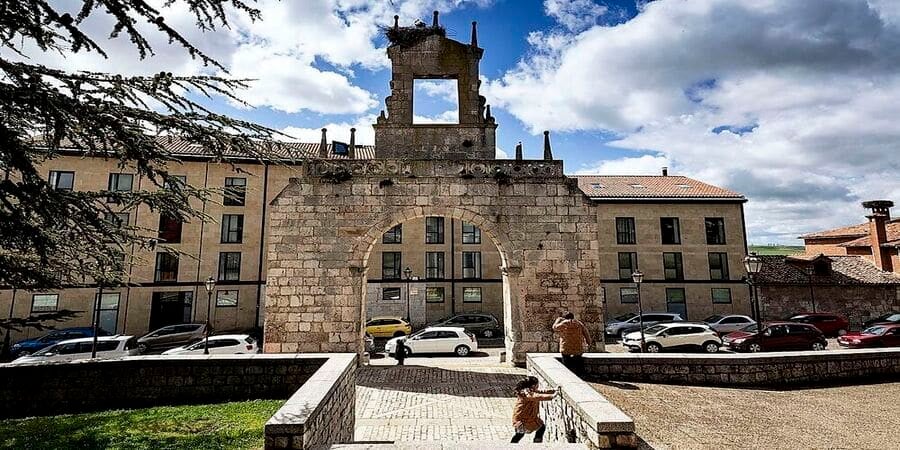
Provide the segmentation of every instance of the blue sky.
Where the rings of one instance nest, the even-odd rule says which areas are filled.
[[[479,23],[479,43],[486,51],[481,65],[482,89],[497,119],[499,148],[510,154],[519,140],[524,141],[526,156],[540,157],[540,131],[551,130],[555,156],[564,160],[567,173],[658,174],[661,167],[745,194],[750,200],[746,208],[748,232],[751,243],[797,243],[799,234],[865,221],[861,201],[876,199],[900,200],[900,125],[900,2],[893,0],[615,0],[258,0],[264,21],[253,23],[240,16],[230,17],[231,28],[202,33],[180,1],[165,9],[166,22],[228,68],[228,76],[255,79],[249,90],[238,93],[250,106],[230,105],[220,98],[209,101],[215,110],[276,128],[302,141],[317,142],[324,125],[332,139],[346,140],[351,126],[358,129],[358,141],[371,144],[373,123],[388,93],[389,65],[379,27],[391,23],[395,13],[408,25],[418,18],[430,23],[431,11],[438,9],[451,37],[467,42],[471,20]],[[68,69],[143,74],[164,70],[177,74],[216,74],[158,35],[150,38],[156,55],[142,61],[125,38],[105,41],[108,60],[91,54],[49,54],[26,48],[21,50],[35,61]],[[434,95],[416,106],[420,116],[445,118],[451,107],[436,88]],[[112,25],[101,16],[91,16],[82,27],[102,41]]]

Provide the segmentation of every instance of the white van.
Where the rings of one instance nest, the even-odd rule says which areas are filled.
[[[60,362],[91,358],[93,342],[93,337],[67,340],[57,343],[28,356],[20,357],[9,364],[20,364],[54,362]],[[97,338],[97,358],[112,358],[139,355],[136,339],[132,336],[115,335],[117,336],[106,336]]]

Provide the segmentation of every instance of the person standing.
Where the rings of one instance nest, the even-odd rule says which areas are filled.
[[[406,349],[405,342],[406,338],[402,337],[397,340],[395,352],[395,357],[397,360],[397,366],[404,366],[404,361],[406,357]]]
[[[583,323],[577,320],[572,312],[566,312],[565,314],[557,318],[552,327],[553,331],[559,334],[559,345],[563,363],[568,369],[579,375],[583,374],[583,359],[582,355],[586,347],[592,345],[592,339],[587,329]]]
[[[510,443],[518,443],[527,433],[535,432],[533,442],[538,443],[542,442],[546,426],[539,416],[540,402],[552,400],[557,392],[553,390],[539,390],[539,380],[533,376],[529,376],[518,382],[515,388],[516,400],[512,419],[515,432]]]

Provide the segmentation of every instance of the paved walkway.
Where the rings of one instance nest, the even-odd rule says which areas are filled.
[[[515,383],[525,375],[525,370],[499,364],[498,352],[491,351],[481,355],[465,358],[434,358],[420,357],[407,359],[407,366],[388,366],[395,361],[387,359],[373,359],[370,366],[362,368],[358,373],[357,390],[357,426],[355,436],[356,442],[396,442],[475,441],[508,442],[512,432],[510,421],[514,400],[512,391]]]

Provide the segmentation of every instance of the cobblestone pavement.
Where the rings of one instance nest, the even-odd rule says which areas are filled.
[[[512,433],[510,422],[513,404],[512,387],[525,374],[525,370],[501,365],[497,355],[480,357],[458,358],[432,358],[420,357],[408,359],[405,366],[370,365],[359,370],[357,384],[357,414],[355,440],[361,442],[462,441],[482,441],[507,442]],[[392,359],[371,361],[385,364],[395,363]]]
[[[775,391],[645,384],[608,383],[594,385],[605,397],[633,418],[639,435],[657,449],[832,449],[900,449],[897,433],[900,428],[900,383],[890,383],[785,391]]]

